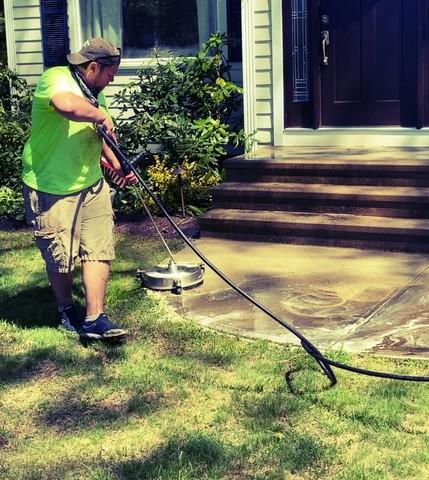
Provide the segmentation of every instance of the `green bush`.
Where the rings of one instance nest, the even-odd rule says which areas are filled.
[[[20,221],[24,219],[24,203],[22,194],[20,190],[14,190],[6,186],[0,186],[0,217],[6,217],[15,219]]]
[[[210,200],[210,189],[221,180],[220,162],[228,153],[228,147],[246,149],[253,138],[245,134],[241,126],[242,89],[229,80],[230,66],[225,59],[222,52],[227,40],[223,34],[213,34],[195,57],[173,56],[166,58],[158,58],[155,52],[153,65],[142,67],[137,74],[137,79],[129,84],[115,96],[114,104],[121,110],[117,123],[119,136],[125,149],[133,151],[145,150],[150,153],[151,145],[155,144],[159,146],[157,154],[157,169],[160,170],[162,164],[165,171],[173,171],[179,166],[188,171],[192,164],[192,180],[186,187],[185,201],[189,210],[208,207]],[[165,176],[162,187],[148,179],[156,193],[167,203],[172,211],[180,209],[180,195],[171,196],[176,188],[177,180],[175,175]],[[155,163],[155,155],[151,159]]]
[[[218,184],[221,179],[220,173],[213,171],[208,171],[204,174],[199,173],[194,162],[184,161],[181,166],[180,178],[177,172],[176,167],[168,165],[165,159],[155,154],[153,163],[147,167],[145,174],[147,186],[151,189],[162,202],[167,211],[176,212],[181,208],[181,201],[182,195],[186,202],[185,211],[193,215],[197,215],[203,212],[202,208],[210,204],[211,196],[211,189]],[[134,191],[129,191],[127,195],[122,195],[118,200],[122,212],[134,212],[142,209],[141,200]],[[158,213],[158,208],[152,198],[144,192],[142,196],[149,209]]]
[[[0,202],[0,216],[22,217],[22,201],[20,201],[21,191],[21,156],[24,145],[30,135],[31,121],[31,107],[32,91],[24,79],[20,78],[17,74],[4,65],[0,63],[0,185],[1,189]]]

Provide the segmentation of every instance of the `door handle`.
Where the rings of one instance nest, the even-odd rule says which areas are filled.
[[[328,47],[330,42],[329,37],[330,37],[329,32],[328,30],[323,30],[321,31],[322,45],[322,63],[325,67],[326,66],[328,65],[328,61],[327,48]]]
[[[329,24],[330,22],[329,15],[327,14],[322,14],[320,18],[321,24],[321,30],[322,52],[322,65],[327,67],[328,63],[328,56],[327,47],[329,46],[330,40]]]

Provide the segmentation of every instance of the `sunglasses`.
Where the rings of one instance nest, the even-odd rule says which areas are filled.
[[[94,58],[92,61],[94,61],[103,65],[109,65],[118,64],[120,63],[121,55],[121,49],[117,48],[120,54],[103,56]]]

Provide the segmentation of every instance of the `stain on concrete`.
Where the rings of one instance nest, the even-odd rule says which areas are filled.
[[[332,348],[355,352],[365,351],[391,356],[429,358],[429,255],[371,251],[347,248],[324,247],[248,242],[209,238],[197,240],[197,247],[235,283],[275,314],[298,330],[321,349]],[[204,284],[199,288],[183,292],[182,296],[168,295],[169,301],[181,316],[194,319],[204,325],[241,335],[262,338],[283,343],[300,343],[292,334],[230,288],[207,268]],[[177,263],[199,260],[188,248],[176,255]]]

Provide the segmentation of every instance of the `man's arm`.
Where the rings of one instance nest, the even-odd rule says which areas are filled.
[[[103,141],[103,143],[102,154],[107,161],[115,170],[119,175],[123,176],[123,173],[119,162],[117,158],[114,154],[110,147]]]
[[[115,170],[118,175],[122,177],[126,180],[128,184],[134,185],[138,183],[138,179],[132,171],[126,175],[122,171],[119,161],[115,155],[110,147],[103,141],[103,145],[102,154],[107,161]]]
[[[54,95],[51,99],[51,103],[57,112],[59,113],[69,120],[95,123],[103,126],[109,134],[113,134],[113,125],[107,114],[101,109],[96,107],[84,98],[69,92],[62,92]]]

